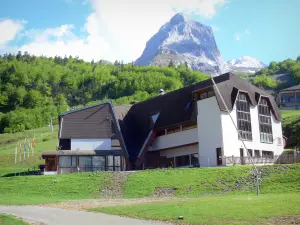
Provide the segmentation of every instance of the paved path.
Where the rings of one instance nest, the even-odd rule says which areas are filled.
[[[51,208],[34,206],[0,206],[0,213],[6,213],[18,216],[26,221],[31,222],[36,224],[51,225],[167,225],[167,223],[152,221],[140,220],[111,215],[100,213],[95,213],[83,211],[69,210],[55,208]]]

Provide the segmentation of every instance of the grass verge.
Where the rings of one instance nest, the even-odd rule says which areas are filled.
[[[291,224],[295,220],[295,215],[300,215],[300,197],[300,193],[287,193],[289,194],[265,195],[256,196],[252,195],[224,196],[213,196],[174,202],[156,203],[141,205],[109,207],[91,209],[91,211],[112,214],[123,215],[136,218],[150,219],[175,222],[182,222],[190,224],[246,224],[252,225],[255,224]],[[185,220],[178,220],[178,216],[183,216]],[[300,216],[296,216],[296,220],[300,221]]]
[[[29,225],[29,224],[21,220],[16,218],[15,216],[9,215],[0,214],[0,225]]]
[[[82,173],[76,174],[68,174],[52,176],[23,176],[0,178],[0,185],[1,189],[0,196],[0,204],[11,205],[50,203],[76,199],[95,198],[99,197],[104,181],[109,178],[109,173]]]
[[[157,188],[174,188],[176,196],[182,196],[197,197],[205,195],[241,192],[240,193],[254,192],[255,184],[254,174],[251,171],[251,167],[247,166],[231,166],[233,167],[209,168],[192,168],[160,170],[148,170],[135,173],[128,177],[125,187],[124,193],[126,198],[135,198],[151,196]],[[259,167],[262,173],[262,193],[300,192],[300,187],[299,183],[300,177],[300,164],[296,164],[292,165],[283,165],[263,166]]]

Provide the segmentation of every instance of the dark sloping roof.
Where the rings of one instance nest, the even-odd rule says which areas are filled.
[[[132,106],[123,122],[125,124],[125,128],[122,131],[126,142],[130,157],[131,161],[134,163],[143,144],[149,133],[153,129],[159,129],[167,126],[190,121],[196,121],[197,116],[194,112],[195,107],[195,103],[193,100],[193,95],[192,90],[193,86],[189,86],[184,88],[158,96],[136,104]],[[158,117],[155,124],[153,123],[151,115],[159,113]],[[190,107],[186,108],[187,103],[191,103]]]
[[[243,79],[231,73],[228,73],[220,76],[228,77],[228,79],[223,81],[219,83],[216,81],[218,87],[229,110],[233,108],[238,91],[243,91],[247,93],[249,97],[250,103],[253,105],[257,105],[259,100],[259,97],[262,96],[267,97],[269,100],[271,109],[272,109],[274,115],[277,120],[281,120],[279,110],[275,101],[274,97],[267,92],[263,90],[262,90]],[[225,111],[226,109],[215,87],[214,88],[219,106],[222,111]]]
[[[116,133],[117,128],[113,122],[115,120],[111,106],[111,104],[107,102],[100,104],[65,113],[65,114],[61,115],[60,138],[64,139],[79,138],[117,138]]]
[[[59,150],[58,152],[57,150],[57,155],[60,156],[96,156],[113,155],[124,155],[124,151],[116,150],[81,150]]]
[[[298,85],[297,85],[284,89],[283,89],[278,92],[287,91],[291,91],[300,90],[300,84]]]
[[[221,98],[213,84],[213,83],[210,79],[205,81],[179,89],[147,100],[136,104],[131,107],[124,121],[126,127],[123,131],[123,135],[125,138],[131,161],[135,162],[140,151],[151,130],[157,130],[177,124],[181,124],[191,122],[197,120],[197,103],[194,98],[193,92],[210,87],[213,87],[220,110],[225,111],[226,108],[221,99]],[[267,96],[270,100],[270,105],[275,116],[279,120],[280,118],[277,106],[273,97],[266,92],[249,83],[245,80],[238,77],[231,73],[227,73],[214,78],[220,92],[229,110],[232,110],[237,95],[239,91],[243,91],[247,93],[250,101],[252,105],[257,105],[257,102],[260,96]],[[160,113],[154,125],[150,115],[156,114]]]
[[[118,105],[114,106],[115,113],[116,115],[116,119],[121,120],[123,120],[125,116],[126,116],[132,105],[120,104],[122,105]]]
[[[121,146],[125,153],[128,158],[128,154],[126,144],[123,138],[119,122],[125,117],[127,113],[131,106],[126,105],[116,106],[114,108],[110,100],[99,104],[86,107],[76,110],[70,111],[60,115],[59,118],[60,125],[59,132],[59,139],[85,138],[89,139],[98,138],[113,138],[119,139]]]

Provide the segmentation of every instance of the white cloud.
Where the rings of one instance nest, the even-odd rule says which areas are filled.
[[[38,31],[32,30],[29,32],[32,40],[29,43],[22,46],[18,49],[23,52],[26,51],[31,54],[38,55],[51,56],[53,57],[57,55],[63,57],[66,55],[78,56],[83,59],[89,61],[93,60],[106,59],[112,60],[116,57],[113,56],[108,44],[106,42],[102,37],[98,35],[97,27],[94,23],[94,13],[88,17],[86,22],[85,29],[88,34],[86,37],[82,38],[77,37],[71,30],[75,27],[70,24],[66,24],[59,27],[53,28],[48,28],[42,31]]]
[[[246,28],[244,32],[245,35],[250,35],[250,29],[248,28]]]
[[[1,32],[0,39],[0,49],[4,47],[8,42],[13,40],[16,37],[17,33],[23,29],[23,25],[27,22],[23,20],[21,21],[14,21],[10,19],[6,19],[4,20],[0,20],[0,34]]]
[[[217,32],[220,31],[220,27],[215,25],[211,25],[211,27],[213,31],[213,32]]]
[[[243,37],[251,34],[250,31],[249,27],[248,29],[247,27],[242,34],[238,33],[235,34],[235,40],[240,41]]]
[[[240,41],[241,39],[241,35],[240,34],[236,34],[235,36],[235,40]]]
[[[216,13],[218,8],[229,2],[228,0],[149,0],[82,0],[82,4],[90,3],[93,6],[94,12],[86,18],[86,22],[82,30],[88,34],[83,37],[75,35],[73,31],[74,27],[72,24],[66,24],[58,27],[41,30],[29,30],[21,34],[32,40],[18,49],[22,51],[28,51],[30,54],[52,56],[59,55],[61,56],[68,55],[78,56],[86,60],[93,60],[105,59],[110,61],[119,60],[124,60],[124,62],[129,62],[135,60],[141,55],[146,43],[159,29],[164,23],[168,22],[175,13],[182,12],[199,15],[204,18],[212,18]],[[214,31],[220,30],[218,27],[214,27]],[[65,1],[74,2],[70,0]]]

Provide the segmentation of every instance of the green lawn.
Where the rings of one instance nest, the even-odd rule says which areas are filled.
[[[0,194],[0,204],[12,205],[17,204],[35,204],[56,202],[68,200],[90,198],[98,198],[105,179],[109,177],[108,173],[76,173],[72,174],[68,174],[52,176],[30,176],[4,177],[0,178],[0,185],[1,189]]]
[[[298,222],[300,222],[300,193],[286,193],[288,194],[270,195],[263,195],[257,196],[253,195],[223,196],[215,196],[184,200],[175,202],[154,203],[150,204],[99,208],[93,209],[90,211],[102,212],[112,214],[124,215],[130,217],[151,219],[175,222],[183,222],[193,224],[247,224],[251,225],[256,224],[274,224],[277,220],[281,219],[281,222],[276,224],[289,224],[288,221],[282,222],[283,217],[288,220],[290,218],[281,216],[298,215]],[[178,220],[178,216],[184,216],[184,220]]]
[[[288,118],[297,117],[298,117],[299,120],[300,114],[300,110],[282,110],[281,113],[282,113],[282,117],[284,120]]]
[[[9,215],[0,214],[0,225],[29,225],[29,224],[24,222],[24,221],[17,219],[15,216]]]
[[[205,168],[192,168],[161,170],[147,170],[134,173],[130,176],[125,184],[125,198],[133,198],[151,196],[156,188],[167,187],[176,189],[175,195],[180,196],[198,197],[205,195],[231,193],[239,192],[240,193],[255,193],[254,178],[250,172],[252,167],[246,166],[231,166],[233,167]],[[261,191],[264,193],[278,193],[294,191],[300,191],[300,164],[293,165],[283,165],[265,166],[259,167],[262,172],[262,187]]]

